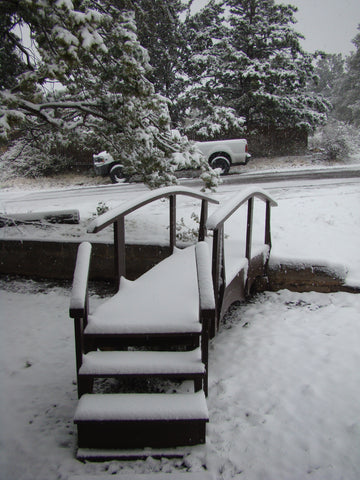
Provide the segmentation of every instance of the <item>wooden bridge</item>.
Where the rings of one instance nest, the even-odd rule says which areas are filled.
[[[78,445],[80,449],[118,449],[165,448],[205,443],[206,424],[209,420],[206,399],[208,392],[208,341],[216,335],[222,317],[232,303],[246,298],[256,277],[265,275],[271,245],[270,224],[270,209],[277,203],[263,191],[253,190],[241,193],[220,207],[208,218],[208,203],[219,203],[209,196],[187,188],[167,187],[150,193],[137,201],[107,212],[92,223],[88,231],[95,233],[113,224],[114,234],[116,293],[90,314],[89,308],[88,277],[92,245],[86,241],[79,246],[70,305],[70,315],[74,320],[75,332],[77,381],[79,400],[74,419],[78,430]],[[126,280],[125,235],[125,216],[162,197],[169,200],[170,245],[172,254],[134,281]],[[190,380],[193,384],[193,391],[185,393],[148,393],[145,381],[142,394],[138,385],[133,393],[110,393],[94,392],[94,381],[99,378],[116,378],[122,381],[159,378],[169,380]],[[176,248],[176,199],[180,194],[200,200],[200,220],[198,240],[195,244],[182,249]],[[243,205],[247,210],[244,254],[239,241],[235,244],[233,239],[226,240],[224,224]],[[254,202],[256,198],[264,202],[264,242],[255,246],[252,241]]]

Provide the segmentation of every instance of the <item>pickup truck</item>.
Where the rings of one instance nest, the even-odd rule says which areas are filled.
[[[229,140],[198,142],[195,145],[207,159],[210,165],[214,169],[218,168],[221,170],[221,174],[224,175],[228,173],[232,164],[246,164],[251,156],[248,152],[248,145],[246,139],[233,139]]]
[[[246,139],[234,139],[230,140],[213,141],[201,142],[194,144],[207,160],[213,169],[219,168],[222,175],[228,174],[232,164],[246,164],[251,156],[248,152],[248,147]],[[96,175],[109,175],[113,183],[117,183],[126,181],[123,171],[123,165],[117,161],[107,152],[102,152],[93,156],[93,162]]]

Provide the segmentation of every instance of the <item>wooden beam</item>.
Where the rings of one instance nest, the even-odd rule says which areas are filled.
[[[173,253],[175,246],[176,248],[176,195],[170,195],[169,198],[169,207],[170,225],[169,230],[170,228],[170,247]]]
[[[224,253],[224,229],[222,224],[214,230],[213,235],[212,269],[213,287],[214,285],[216,321],[210,328],[210,334],[211,338],[215,336],[220,320],[221,310],[225,287],[225,276]]]
[[[206,224],[208,216],[208,201],[204,199],[203,199],[201,203],[201,212],[199,230],[198,241],[202,241],[206,239],[205,238],[207,234],[207,229]]]
[[[269,247],[271,248],[271,206],[270,201],[267,201],[266,204],[266,209],[265,228],[265,244],[270,246]]]
[[[252,233],[253,223],[253,212],[254,198],[252,197],[248,199],[247,221],[246,247],[246,257],[249,261],[249,265],[250,267],[251,255]]]

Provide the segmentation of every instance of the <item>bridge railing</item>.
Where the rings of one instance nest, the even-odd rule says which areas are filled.
[[[245,255],[250,268],[252,253],[252,243],[254,204],[255,197],[266,203],[265,218],[265,227],[264,244],[271,248],[271,207],[277,206],[277,202],[267,193],[260,189],[251,189],[240,193],[234,197],[228,202],[216,210],[209,218],[206,225],[208,229],[213,231],[212,270],[214,289],[216,298],[217,324],[219,320],[226,288],[225,267],[224,236],[224,223],[241,207],[247,203],[247,215]],[[216,334],[213,330],[212,335]]]
[[[172,252],[176,245],[176,197],[180,195],[191,197],[201,200],[201,207],[200,222],[198,240],[201,241],[205,239],[207,232],[206,224],[208,216],[208,203],[218,204],[218,201],[209,196],[186,187],[174,186],[155,190],[148,193],[139,199],[127,203],[117,208],[111,210],[96,218],[89,226],[88,233],[97,233],[113,223],[114,237],[114,251],[115,273],[115,280],[118,288],[121,276],[126,276],[125,233],[125,217],[129,214],[148,204],[160,199],[165,198],[169,198],[169,245]]]

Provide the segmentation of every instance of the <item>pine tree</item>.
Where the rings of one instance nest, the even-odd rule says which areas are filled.
[[[245,120],[242,114],[238,115],[233,107],[227,103],[223,92],[219,87],[218,79],[223,66],[223,50],[222,45],[225,40],[226,30],[224,26],[224,10],[223,5],[215,0],[211,0],[201,11],[192,16],[188,16],[183,26],[183,34],[186,41],[182,54],[183,61],[181,75],[183,86],[182,92],[177,101],[178,115],[178,121],[182,123],[183,130],[192,138],[200,139],[223,138],[230,136],[232,131],[238,134],[242,131]]]
[[[307,93],[307,84],[313,77],[313,56],[302,51],[299,41],[301,37],[293,28],[295,7],[289,5],[275,4],[274,0],[227,0],[230,11],[229,45],[225,56],[226,62],[222,79],[229,102],[246,117],[247,126],[250,131],[263,126],[273,126],[277,128],[297,127],[302,129],[311,130],[319,123],[325,120],[327,107],[320,97]]]
[[[7,17],[13,22],[23,22],[28,24],[37,47],[36,61],[29,65],[25,72],[13,78],[14,86],[0,92],[2,103],[0,111],[0,133],[4,138],[15,124],[26,124],[27,131],[36,132],[44,128],[50,141],[52,134],[55,141],[67,140],[77,134],[80,143],[86,143],[87,138],[97,143],[99,151],[105,149],[124,164],[128,174],[137,172],[147,184],[153,187],[176,182],[174,173],[177,168],[187,166],[203,168],[210,183],[215,178],[205,162],[193,152],[185,138],[172,134],[166,99],[155,93],[153,85],[147,77],[150,71],[147,52],[138,41],[133,12],[117,8],[116,2],[85,0],[77,2],[77,10],[73,9],[70,2],[45,0],[19,0],[16,12],[7,11]],[[44,94],[43,86],[52,80],[60,82],[64,89],[60,94]]]
[[[346,60],[347,71],[338,83],[337,92],[337,97],[335,101],[335,109],[334,113],[335,117],[346,122],[360,127],[360,32],[352,39],[356,49]],[[360,24],[358,28],[360,30]]]
[[[313,55],[305,53],[300,46],[301,35],[293,29],[295,7],[276,3],[272,0],[224,0],[220,11],[214,11],[220,5],[211,1],[206,10],[198,15],[196,27],[210,43],[203,55],[193,55],[192,68],[188,70],[190,88],[184,96],[186,101],[193,95],[196,110],[189,111],[189,119],[192,125],[200,126],[201,121],[193,122],[191,116],[201,120],[206,124],[215,112],[223,112],[223,128],[216,133],[224,136],[234,125],[240,131],[241,119],[245,119],[248,133],[253,133],[265,128],[276,129],[296,128],[300,130],[310,131],[326,120],[326,115],[329,105],[321,96],[308,91],[308,86],[314,77]],[[227,115],[233,122],[226,123]]]
[[[316,63],[315,69],[316,79],[314,84],[310,86],[311,90],[322,95],[332,103],[336,102],[336,86],[345,73],[345,68],[344,70],[345,62],[341,53],[339,54],[329,54],[321,55],[320,59]]]
[[[145,47],[149,54],[151,69],[150,75],[148,77],[155,87],[156,92],[163,95],[173,101],[177,93],[174,89],[176,80],[176,75],[180,67],[180,58],[179,53],[183,43],[183,38],[181,34],[181,25],[180,16],[185,8],[184,4],[179,0],[168,0],[165,2],[162,0],[138,0],[133,2],[139,41],[143,47]]]
[[[11,31],[14,27],[14,26],[10,20],[9,16],[4,15],[5,3],[0,6],[0,90],[13,87],[14,85],[14,78],[26,69],[25,63],[21,60],[17,54],[13,35]]]

